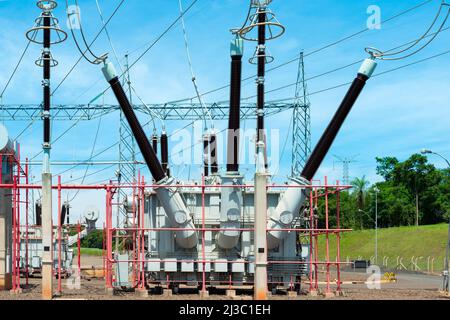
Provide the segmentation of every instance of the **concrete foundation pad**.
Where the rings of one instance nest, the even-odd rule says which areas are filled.
[[[200,291],[199,294],[200,298],[205,298],[209,297],[209,291]]]
[[[236,290],[226,290],[226,296],[229,297],[233,298],[236,297]]]
[[[0,290],[10,290],[12,287],[12,278],[11,274],[6,274],[8,275],[0,275]]]
[[[111,296],[115,295],[114,294],[114,288],[105,288],[105,291],[106,295]]]
[[[316,297],[318,296],[318,291],[316,290],[312,290],[308,292],[309,296]]]
[[[341,297],[345,297],[347,296],[345,292],[341,290],[340,291],[336,291],[335,295]]]
[[[299,294],[295,291],[287,291],[288,298],[289,297],[297,297],[298,295]]]
[[[12,289],[9,291],[11,295],[18,295],[22,293],[22,289],[21,288],[17,288],[17,289],[12,290],[14,289]]]
[[[173,293],[171,289],[163,289],[163,291],[162,295],[165,297],[170,297],[174,294]]]
[[[148,290],[144,288],[145,289],[137,289],[135,290],[135,294],[140,297],[148,297]]]

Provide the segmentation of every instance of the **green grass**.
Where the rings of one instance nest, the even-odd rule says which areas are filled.
[[[438,224],[436,225],[389,228],[378,230],[378,264],[382,265],[383,261],[383,257],[389,257],[388,264],[389,269],[397,267],[397,257],[403,257],[403,263],[408,269],[412,268],[411,257],[421,257],[417,263],[423,272],[428,270],[428,257],[434,258],[434,271],[440,272],[443,269],[446,246],[448,235],[448,224]],[[375,230],[364,230],[362,231],[354,231],[347,233],[341,234],[341,260],[362,258],[368,260],[374,256],[375,240]],[[330,234],[330,259],[336,258],[336,237]],[[319,237],[319,257],[324,260],[325,254],[325,236]]]
[[[81,255],[96,256],[102,256],[102,251],[101,249],[91,248],[80,248]],[[77,249],[78,248],[74,247],[74,255],[77,256]]]

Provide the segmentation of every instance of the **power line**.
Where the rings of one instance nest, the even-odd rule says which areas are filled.
[[[313,55],[337,45],[342,43],[366,32],[370,30],[369,28],[364,28],[366,29],[361,30],[343,38],[321,47],[317,49],[307,53],[303,56],[306,57]],[[427,0],[417,5],[403,11],[381,22],[386,23],[398,18],[415,10],[416,10],[433,1],[434,0]],[[281,64],[268,69],[266,72],[270,72],[278,69],[298,61],[300,57],[296,57]],[[203,93],[202,96],[208,95],[225,89],[229,87],[229,84],[211,90]],[[192,100],[195,98],[191,97],[170,102],[168,103],[174,103]],[[243,82],[254,79],[257,75],[254,75],[243,78]]]
[[[14,69],[7,82],[0,95],[0,102],[5,92],[9,86],[20,65],[23,60],[24,57],[29,48],[31,41],[29,40],[18,61]],[[35,30],[33,36],[34,37],[37,31],[38,30]]]
[[[172,29],[178,22],[198,1],[199,0],[194,0],[185,11],[182,12],[162,33],[149,45],[147,49],[142,52],[134,62],[126,68],[119,77],[120,78],[127,72],[137,64],[154,46]],[[102,95],[106,93],[110,88],[109,85],[108,87],[104,89],[100,95]]]
[[[92,157],[94,153],[94,152],[98,137],[102,121],[102,117],[99,118],[99,119],[97,128],[91,151],[90,157]],[[87,165],[86,168],[81,184],[83,184],[89,170],[89,165]],[[79,193],[80,190],[77,190],[75,194],[69,202],[72,202],[76,197]]]
[[[114,11],[106,22],[97,34],[89,45],[88,48],[92,46],[96,41],[100,35],[121,7],[125,0],[121,0],[119,4],[117,6]],[[71,68],[61,81],[56,87],[53,91],[52,96],[61,86],[73,71],[83,58],[83,55],[81,55],[74,65]],[[87,48],[86,50],[84,53],[87,53]]]
[[[306,81],[310,81],[330,74],[347,68],[358,64],[362,62],[363,62],[364,59],[360,59],[351,63],[325,72],[311,77],[305,80]],[[280,87],[275,88],[266,92],[267,93],[271,93],[283,90],[297,85],[297,81]],[[414,40],[401,45],[394,48],[388,49],[390,50],[384,51],[387,53],[397,49],[408,45],[418,40]],[[443,29],[432,34],[430,34],[426,37],[434,37],[438,34],[441,33],[450,29],[450,27],[446,27],[448,28],[443,28]],[[253,95],[242,99],[245,100],[251,99],[257,96]],[[436,56],[432,56],[431,59],[435,57]],[[411,64],[409,64],[405,66],[409,66]],[[419,62],[416,63],[420,63],[420,60]]]

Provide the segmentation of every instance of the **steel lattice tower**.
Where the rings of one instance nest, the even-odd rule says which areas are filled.
[[[119,122],[119,154],[118,179],[120,179],[120,183],[128,184],[132,184],[136,182],[136,159],[135,140],[127,121],[122,111],[120,111]],[[128,86],[128,91],[130,103],[133,103],[132,98],[131,81],[128,64],[128,55],[125,56],[126,61],[125,70],[127,70],[123,80]],[[123,202],[127,198],[132,201],[127,193],[125,189],[119,189],[118,200],[119,203]],[[119,213],[121,213],[125,223],[129,222],[126,210],[123,206],[119,206]],[[117,224],[120,225],[120,220],[118,216]]]
[[[300,55],[295,95],[295,101],[293,111],[293,141],[292,164],[292,177],[299,177],[303,168],[305,165],[311,152],[311,125],[310,104],[305,76],[304,57],[303,51]]]

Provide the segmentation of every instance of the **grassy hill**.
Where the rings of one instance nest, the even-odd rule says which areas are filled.
[[[421,257],[417,263],[422,270],[427,271],[428,267],[428,257],[434,258],[434,270],[438,272],[443,270],[446,246],[448,235],[448,224],[438,224],[436,225],[404,227],[381,229],[378,230],[378,264],[382,265],[383,261],[383,257],[389,257],[388,262],[388,268],[395,268],[397,264],[397,257],[403,257],[403,263],[406,267],[411,268],[411,257]],[[363,230],[344,233],[341,238],[341,260],[362,258],[368,260],[374,255],[375,239],[375,230]],[[333,260],[336,256],[336,237],[330,234],[330,256]],[[325,256],[325,238],[323,235],[319,240],[319,255],[322,260]]]

